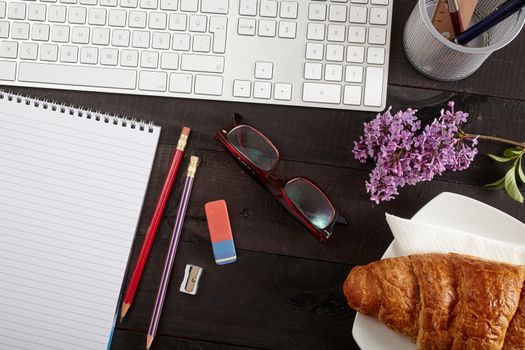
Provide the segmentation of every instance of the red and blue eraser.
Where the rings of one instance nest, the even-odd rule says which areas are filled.
[[[219,265],[223,265],[235,262],[237,258],[227,207],[225,200],[218,200],[216,201],[205,203],[205,210],[215,261]]]

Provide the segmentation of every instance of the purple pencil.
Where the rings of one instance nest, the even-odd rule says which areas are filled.
[[[177,214],[174,228],[170,242],[168,253],[166,257],[165,263],[162,276],[157,295],[155,304],[149,326],[147,337],[147,342],[146,349],[150,348],[157,331],[168,285],[182,229],[189,200],[193,184],[195,174],[198,166],[199,158],[195,156],[191,156],[181,197],[177,211]]]

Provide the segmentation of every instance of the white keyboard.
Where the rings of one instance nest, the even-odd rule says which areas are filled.
[[[392,0],[286,0],[23,0],[0,0],[0,85],[26,86],[189,98],[376,111],[384,109],[386,98],[392,7]]]

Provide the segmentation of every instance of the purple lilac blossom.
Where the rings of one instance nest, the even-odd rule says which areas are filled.
[[[448,103],[449,109],[441,111],[441,115],[430,124],[421,129],[421,122],[416,115],[417,110],[408,109],[392,115],[390,108],[383,114],[379,114],[375,119],[368,123],[364,123],[364,133],[354,144],[353,154],[356,160],[365,163],[369,160],[375,161],[376,165],[370,174],[370,179],[364,184],[371,200],[377,203],[393,199],[398,194],[398,188],[424,181],[428,181],[448,170],[456,171],[467,169],[477,153],[477,140],[464,139],[457,136],[462,133],[460,128],[467,120],[468,114],[461,111],[454,112],[454,101]]]

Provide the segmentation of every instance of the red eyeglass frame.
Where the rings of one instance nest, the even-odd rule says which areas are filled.
[[[310,179],[303,176],[293,177],[286,180],[279,177],[276,172],[281,160],[280,154],[277,148],[271,140],[263,133],[250,125],[242,122],[242,117],[238,114],[234,114],[234,124],[232,127],[219,130],[215,135],[216,140],[221,144],[240,165],[246,171],[268,190],[277,201],[295,218],[301,223],[320,241],[324,241],[331,238],[335,224],[347,224],[346,220],[338,211],[326,193],[314,182]],[[317,191],[324,196],[334,211],[334,217],[329,225],[325,229],[320,229],[311,223],[289,198],[284,189],[286,184],[297,179],[303,179],[309,182]],[[262,137],[275,151],[277,155],[277,161],[274,167],[268,171],[264,171],[258,167],[239,151],[235,147],[227,138],[227,135],[235,129],[241,127],[248,127]]]

